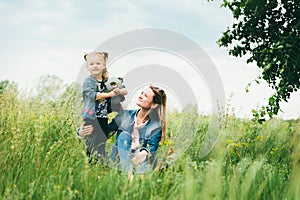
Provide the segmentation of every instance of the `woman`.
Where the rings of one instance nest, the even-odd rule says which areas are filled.
[[[165,92],[157,87],[153,86],[150,86],[143,91],[139,96],[136,104],[139,106],[139,109],[133,110],[124,110],[115,117],[109,125],[109,131],[117,131],[116,146],[118,150],[121,169],[130,173],[136,172],[141,173],[145,172],[153,162],[160,141],[163,141],[165,137],[166,127],[166,104],[167,98]],[[85,126],[83,130],[79,131],[80,135],[83,136],[90,134],[92,127],[90,126]]]

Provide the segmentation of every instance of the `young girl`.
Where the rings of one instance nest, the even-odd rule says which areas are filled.
[[[85,125],[93,125],[94,129],[90,135],[86,136],[87,156],[95,155],[97,159],[101,157],[105,156],[105,144],[107,139],[108,133],[108,115],[111,111],[110,102],[110,98],[119,95],[127,95],[127,89],[125,88],[120,89],[116,88],[110,92],[106,92],[105,82],[107,81],[108,77],[108,73],[106,69],[106,64],[108,56],[108,53],[104,52],[90,52],[92,53],[85,54],[84,58],[86,62],[86,67],[90,74],[84,81],[83,86],[82,94],[83,96],[84,106],[82,114],[83,120]]]

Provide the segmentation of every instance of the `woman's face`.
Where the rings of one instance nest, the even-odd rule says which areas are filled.
[[[96,55],[92,54],[94,55],[89,55],[87,58],[87,63],[86,65],[87,69],[92,75],[97,76],[102,75],[102,72],[105,67],[104,64],[104,58],[100,57],[102,56]]]
[[[151,107],[153,104],[153,98],[155,94],[154,93],[151,88],[147,87],[149,88],[147,88],[143,91],[141,93],[138,98],[137,103],[138,106],[144,109],[151,109]]]

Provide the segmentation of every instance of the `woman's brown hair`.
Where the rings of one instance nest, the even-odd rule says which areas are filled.
[[[161,142],[163,142],[166,138],[166,109],[167,97],[164,91],[158,87],[154,86],[150,86],[150,87],[154,93],[153,102],[153,103],[158,104],[157,111],[158,116],[161,122],[162,129],[162,133]]]

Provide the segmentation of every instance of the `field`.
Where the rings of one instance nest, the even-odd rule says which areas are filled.
[[[167,167],[160,170],[147,173],[143,176],[135,175],[133,182],[129,181],[127,174],[101,164],[88,165],[84,149],[84,143],[73,135],[79,123],[78,116],[74,118],[74,103],[81,104],[75,96],[79,95],[70,87],[55,100],[5,91],[0,94],[1,123],[0,132],[0,199],[128,199],[228,199],[232,200],[249,199],[300,199],[300,120],[286,121],[279,119],[272,119],[262,124],[246,119],[240,119],[232,115],[221,114],[222,123],[219,128],[220,135],[214,148],[206,156],[200,156],[201,145],[209,126],[209,118],[205,116],[196,116],[197,122],[193,136],[186,135],[186,139],[194,138],[185,153]],[[180,113],[174,113],[168,115],[168,134],[176,136],[178,126],[188,130],[188,125],[177,119]],[[161,148],[168,148],[168,144],[163,144]]]

